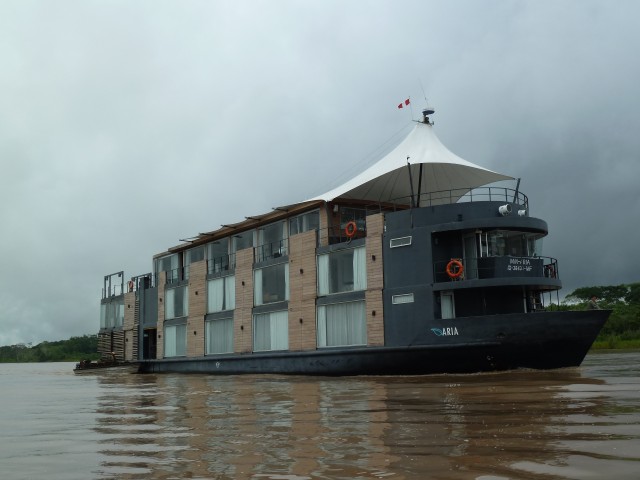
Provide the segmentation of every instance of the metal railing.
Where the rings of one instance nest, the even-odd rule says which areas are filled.
[[[366,221],[365,219],[360,219],[342,222],[338,225],[332,225],[326,229],[328,241],[329,244],[334,244],[351,241],[352,240],[361,238],[365,238],[367,234]],[[355,229],[353,228],[353,224],[355,224]]]
[[[459,203],[490,201],[501,202],[516,204],[528,209],[528,197],[523,193],[515,189],[503,187],[487,187],[472,188],[468,187],[453,189],[422,193],[419,195],[398,197],[383,203],[377,202],[359,206],[369,215],[370,214],[390,211],[405,210],[412,206],[416,208]]]
[[[207,274],[211,274],[218,273],[234,269],[236,265],[236,254],[229,254],[226,255],[210,259],[207,260]]]
[[[258,263],[274,258],[278,258],[283,256],[288,255],[288,239],[282,239],[282,240],[261,245],[254,247],[254,262]]]
[[[146,273],[146,274],[135,276],[130,279],[127,285],[127,291],[131,292],[151,288],[153,287],[153,277],[152,273]]]
[[[406,205],[411,205],[413,199],[415,207],[425,207],[448,204],[459,203],[489,201],[512,203],[528,208],[528,197],[523,193],[514,189],[503,187],[478,187],[474,188],[462,188],[423,193],[419,195],[401,197],[392,201],[392,203],[398,203]]]
[[[476,279],[506,278],[513,277],[525,277],[559,279],[558,260],[552,257],[538,256],[529,257],[497,256],[493,257],[453,258],[434,262],[434,282],[460,281]]]

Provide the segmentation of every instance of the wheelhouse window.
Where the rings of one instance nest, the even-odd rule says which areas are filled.
[[[541,235],[527,232],[500,230],[493,230],[495,231],[484,232],[480,234],[481,256],[509,256],[522,257],[533,256],[540,253],[539,249],[540,243]]]
[[[318,347],[349,346],[366,344],[366,326],[365,301],[356,301],[343,303],[318,306],[317,313],[317,339]]]
[[[155,271],[157,278],[160,272],[166,272],[166,279],[167,283],[171,283],[179,281],[181,278],[180,271],[179,258],[179,254],[172,254],[156,259],[155,264]]]
[[[205,322],[205,353],[208,354],[233,353],[233,319],[231,318],[211,320]]]
[[[272,312],[254,315],[254,351],[283,350],[288,350],[288,312],[285,310],[283,311]]]
[[[316,210],[311,212],[300,215],[289,219],[289,233],[291,236],[297,234],[312,230],[318,230],[320,225],[319,212],[320,211]]]
[[[167,289],[165,295],[165,319],[170,319],[188,316],[188,286],[184,286]]]
[[[341,250],[318,256],[318,294],[321,296],[332,294],[347,292],[364,290],[367,288],[366,277],[366,270],[365,247],[349,249]]]
[[[286,227],[286,222],[282,221],[264,226],[258,230],[258,247],[256,247],[256,254],[255,258],[256,262],[261,262],[271,258],[277,258],[287,254]]]
[[[255,306],[289,300],[289,267],[288,263],[283,263],[259,269],[254,270],[254,302]]]
[[[167,357],[186,356],[186,324],[180,324],[178,325],[166,325],[164,328],[164,356]]]
[[[235,262],[231,261],[232,257],[229,253],[229,238],[223,238],[207,244],[207,249],[206,256],[207,254],[208,272],[210,274],[220,272],[235,268]]]
[[[228,276],[209,280],[207,283],[207,313],[212,313],[235,309],[235,275]]]
[[[123,326],[124,316],[124,298],[120,298],[116,300],[106,303],[102,303],[100,309],[100,328],[111,328]]]

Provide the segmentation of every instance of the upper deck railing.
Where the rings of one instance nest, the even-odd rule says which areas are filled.
[[[412,205],[412,199],[414,207],[425,207],[448,204],[471,202],[491,201],[511,203],[515,203],[528,209],[528,197],[523,193],[515,189],[503,187],[477,187],[475,188],[462,188],[422,193],[418,195],[401,197],[392,201],[395,204]]]

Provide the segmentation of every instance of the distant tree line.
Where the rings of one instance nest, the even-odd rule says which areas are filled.
[[[605,324],[594,345],[595,348],[640,348],[640,283],[634,283],[609,286],[598,286],[578,288],[566,297],[563,308],[568,309],[586,309],[588,302],[592,296],[596,296],[599,307],[603,309],[611,309],[612,313],[608,320]]]
[[[99,355],[97,352],[98,342],[97,335],[86,335],[78,337],[71,337],[70,339],[50,342],[46,341],[34,346],[30,344],[19,344],[0,347],[0,363],[35,362],[76,361],[83,359],[98,359]]]

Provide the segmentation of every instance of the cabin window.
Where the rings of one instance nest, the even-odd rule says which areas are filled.
[[[201,246],[186,251],[185,256],[184,265],[185,263],[184,272],[184,278],[187,279],[189,278],[189,266],[193,263],[204,260],[205,256],[205,246]]]
[[[318,230],[320,224],[319,215],[319,211],[318,210],[311,212],[294,217],[289,220],[289,229],[290,235],[294,235],[300,233],[306,232],[312,230]]]
[[[412,244],[412,236],[407,236],[405,237],[395,238],[390,240],[390,248],[395,248],[404,246],[408,246]]]
[[[207,282],[207,313],[213,313],[222,311],[235,309],[235,275],[231,275],[225,277],[213,279]]]
[[[254,270],[254,302],[255,306],[277,302],[285,301],[289,299],[289,267],[288,263],[283,263],[259,269]]]
[[[339,293],[364,290],[367,288],[366,275],[366,270],[365,247],[341,250],[318,256],[318,293],[320,296]]]
[[[414,294],[412,293],[408,293],[410,294],[406,294],[394,295],[392,297],[392,303],[394,304],[398,304],[413,303],[414,301]]]
[[[288,312],[285,310],[283,311],[272,312],[254,315],[254,351],[283,350],[288,350]]]
[[[186,324],[182,324],[178,325],[168,325],[164,327],[164,357],[186,356]]]
[[[156,259],[156,266],[155,271],[157,278],[160,272],[166,272],[166,282],[171,283],[179,281],[181,277],[179,269],[179,254],[172,254]]]
[[[441,292],[441,319],[448,319],[455,318],[455,309],[454,296],[453,292]]]
[[[225,271],[235,267],[235,262],[229,260],[234,257],[229,256],[229,237],[223,238],[207,244],[207,253],[206,251],[208,267],[207,272],[210,274]]]
[[[170,319],[188,316],[188,286],[185,286],[167,289],[165,295],[165,319]]]
[[[124,298],[107,303],[101,304],[100,311],[100,328],[111,328],[123,326],[124,316]]]
[[[233,353],[233,318],[228,318],[226,319],[218,319],[205,322],[205,353],[208,354]]]
[[[253,247],[254,243],[253,242],[253,231],[245,231],[245,232],[232,236],[232,253],[236,253],[238,251],[248,248]]]
[[[317,313],[317,337],[318,347],[326,347],[360,345],[366,345],[366,326],[365,303],[364,301],[342,303],[318,306]]]
[[[258,230],[258,246],[256,249],[255,262],[261,262],[272,258],[276,258],[287,254],[286,227],[286,223],[283,221],[264,226]]]

